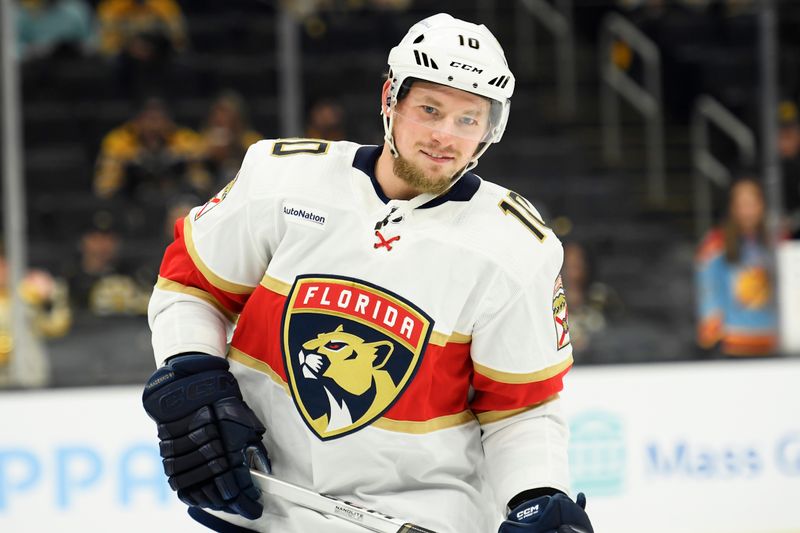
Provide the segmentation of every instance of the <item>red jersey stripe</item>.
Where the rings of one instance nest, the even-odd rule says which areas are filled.
[[[250,295],[249,293],[236,293],[227,291],[211,283],[194,261],[187,248],[184,222],[180,219],[175,225],[175,240],[167,248],[159,272],[160,277],[187,287],[193,287],[208,293],[221,307],[234,314],[240,314]]]
[[[422,421],[458,413],[468,409],[468,399],[470,380],[472,376],[472,367],[469,344],[454,344],[448,343],[442,347],[429,343],[417,373],[405,392],[383,416],[392,420]],[[419,402],[419,398],[428,398],[426,403]]]
[[[283,360],[281,341],[281,327],[282,315],[286,297],[282,295],[267,289],[262,285],[257,288],[251,296],[247,306],[253,306],[253,311],[241,316],[232,340],[231,346],[268,365],[284,382],[289,383]]]
[[[545,380],[527,383],[512,384],[495,381],[478,373],[474,374],[473,383],[475,395],[470,405],[474,412],[481,413],[488,411],[506,411],[518,409],[539,403],[563,390],[563,376],[570,370],[571,364],[559,373]]]

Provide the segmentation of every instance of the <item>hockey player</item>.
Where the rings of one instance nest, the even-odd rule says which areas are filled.
[[[166,475],[194,518],[216,531],[317,532],[358,532],[358,526],[271,498],[260,499],[248,470],[246,456],[267,456],[274,476],[404,518],[441,533],[500,533],[592,532],[582,494],[576,503],[568,497],[567,426],[560,414],[558,394],[572,361],[565,295],[561,283],[562,246],[527,199],[470,173],[490,144],[499,141],[505,129],[514,82],[501,47],[487,28],[439,14],[415,24],[389,55],[389,75],[380,97],[386,140],[381,147],[308,139],[265,140],[251,146],[235,179],[215,197],[176,224],[175,241],[167,248],[149,310],[157,369],[142,395],[146,410],[157,424]]]

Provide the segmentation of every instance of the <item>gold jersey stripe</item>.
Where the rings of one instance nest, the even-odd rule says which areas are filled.
[[[284,389],[287,394],[291,397],[291,393],[289,389],[289,385],[266,363],[255,358],[235,348],[231,347],[228,353],[227,358],[242,364],[252,369],[265,374],[270,377],[273,381]]]
[[[540,370],[528,373],[515,373],[499,371],[473,362],[473,367],[476,372],[497,382],[509,384],[521,384],[532,383],[546,380],[562,372],[574,363],[571,354],[567,359],[553,366]]]
[[[370,426],[390,431],[412,434],[423,434],[466,424],[475,420],[475,416],[471,411],[467,410],[456,414],[439,417],[425,421],[399,421],[386,418],[381,418],[372,423]]]
[[[444,346],[449,343],[462,344],[469,344],[471,341],[471,336],[456,332],[452,332],[449,336],[439,332],[433,331],[429,341],[432,344],[439,346]]]
[[[223,314],[227,319],[233,323],[237,322],[239,315],[230,311],[226,308],[211,294],[199,288],[187,286],[172,280],[158,276],[156,287],[163,290],[191,295],[204,301],[213,306]]]
[[[453,331],[455,332],[452,332],[448,341],[449,343],[466,344],[471,343],[471,335],[464,334]]]
[[[213,272],[201,259],[193,242],[192,231],[192,226],[190,220],[191,215],[184,218],[184,241],[188,252],[193,262],[198,269],[209,282],[217,288],[230,293],[237,294],[250,294],[254,291],[255,287],[240,284],[229,281],[222,278]]]
[[[500,421],[509,418],[538,407],[539,407],[556,399],[560,396],[556,394],[540,402],[532,405],[517,409],[501,411],[488,411],[476,415],[478,420],[481,425]]]
[[[279,280],[266,274],[265,274],[260,283],[263,287],[283,296],[288,296],[292,288],[292,284]]]

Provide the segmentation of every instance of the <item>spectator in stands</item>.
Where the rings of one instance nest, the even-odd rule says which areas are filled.
[[[782,167],[784,206],[787,217],[787,229],[793,239],[800,239],[800,122],[798,122],[798,107],[792,100],[785,100],[780,103],[779,110],[779,123],[778,144]]]
[[[333,99],[327,98],[322,98],[313,103],[308,112],[308,116],[305,134],[306,138],[321,139],[335,141],[346,139],[345,113],[343,108],[340,103]]]
[[[137,57],[147,59],[159,53],[168,53],[172,51],[183,51],[187,44],[187,37],[184,18],[179,5],[173,0],[102,0],[97,7],[101,36],[101,50],[109,56],[127,52]]]
[[[205,201],[194,195],[188,194],[184,194],[173,197],[169,200],[166,215],[164,222],[162,235],[163,243],[160,252],[163,252],[167,245],[171,244],[175,239],[174,233],[175,223],[179,220],[185,218],[193,207],[203,204]],[[159,263],[163,253],[159,253]]]
[[[773,354],[776,348],[777,322],[774,300],[773,282],[768,269],[769,255],[765,225],[765,205],[762,187],[754,179],[747,177],[736,181],[729,191],[728,214],[721,227],[714,229],[707,235],[699,248],[696,258],[696,272],[699,322],[698,327],[698,344],[708,350],[718,349],[720,353],[729,356],[756,356]]]
[[[594,341],[604,334],[611,319],[621,310],[620,298],[608,285],[595,280],[589,255],[585,247],[576,241],[564,243],[564,264],[563,269],[564,285],[567,292],[569,328],[571,341],[575,354],[576,361],[589,362],[597,356],[593,347]]]
[[[80,55],[93,44],[95,34],[91,9],[83,0],[24,0],[19,2],[16,16],[17,38],[17,52],[20,59],[25,60],[48,57],[52,55]]]
[[[127,207],[146,209],[157,208],[163,213],[164,199],[176,193],[188,190],[206,198],[212,190],[212,180],[203,164],[203,144],[201,136],[190,129],[176,125],[172,120],[163,101],[151,98],[133,119],[108,133],[103,140],[97,162],[94,181],[94,192],[99,198],[106,199],[114,198],[123,200]]]
[[[102,0],[96,8],[100,26],[100,49],[106,55],[117,59],[119,71],[119,81],[124,89],[135,95],[146,88],[160,87],[162,90],[167,88],[167,82],[173,62],[173,57],[186,49],[188,41],[184,17],[176,0]]]
[[[79,255],[77,264],[72,265],[68,274],[69,279],[72,304],[78,312],[87,312],[100,316],[145,314],[150,291],[141,284],[136,282],[133,275],[136,265],[124,265],[122,257],[123,240],[114,217],[109,211],[99,211],[93,214],[85,232],[81,235],[78,248]]]
[[[226,91],[217,98],[212,104],[202,133],[205,164],[217,188],[221,187],[231,180],[238,170],[248,147],[262,138],[260,134],[250,128],[242,98],[236,93],[232,91]]]
[[[66,335],[72,324],[72,314],[69,306],[67,285],[63,280],[55,278],[49,273],[40,269],[31,269],[24,278],[18,290],[22,300],[27,307],[26,312],[35,335],[34,340],[35,345],[29,348],[36,350],[44,350],[44,346],[37,340],[41,338],[54,338]],[[12,354],[13,342],[11,335],[11,321],[10,308],[11,300],[8,268],[3,251],[0,245],[0,368],[8,364]]]

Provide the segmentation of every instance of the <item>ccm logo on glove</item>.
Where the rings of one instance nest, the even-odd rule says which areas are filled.
[[[510,511],[507,518],[500,526],[498,533],[593,533],[592,525],[585,511],[586,499],[583,493],[578,494],[576,501],[571,500],[568,496],[562,493],[558,493],[554,495],[546,495],[535,498],[521,504]]]
[[[223,375],[210,377],[202,381],[193,383],[187,387],[180,387],[161,397],[160,400],[161,408],[166,412],[182,407],[186,401],[196,401],[206,398],[210,398],[218,394],[236,390],[238,386],[233,375]],[[157,387],[159,383],[165,382],[174,378],[174,374],[170,373],[169,375],[151,385]]]
[[[527,508],[517,513],[517,519],[520,520],[531,517],[539,512],[539,506],[538,504]]]

